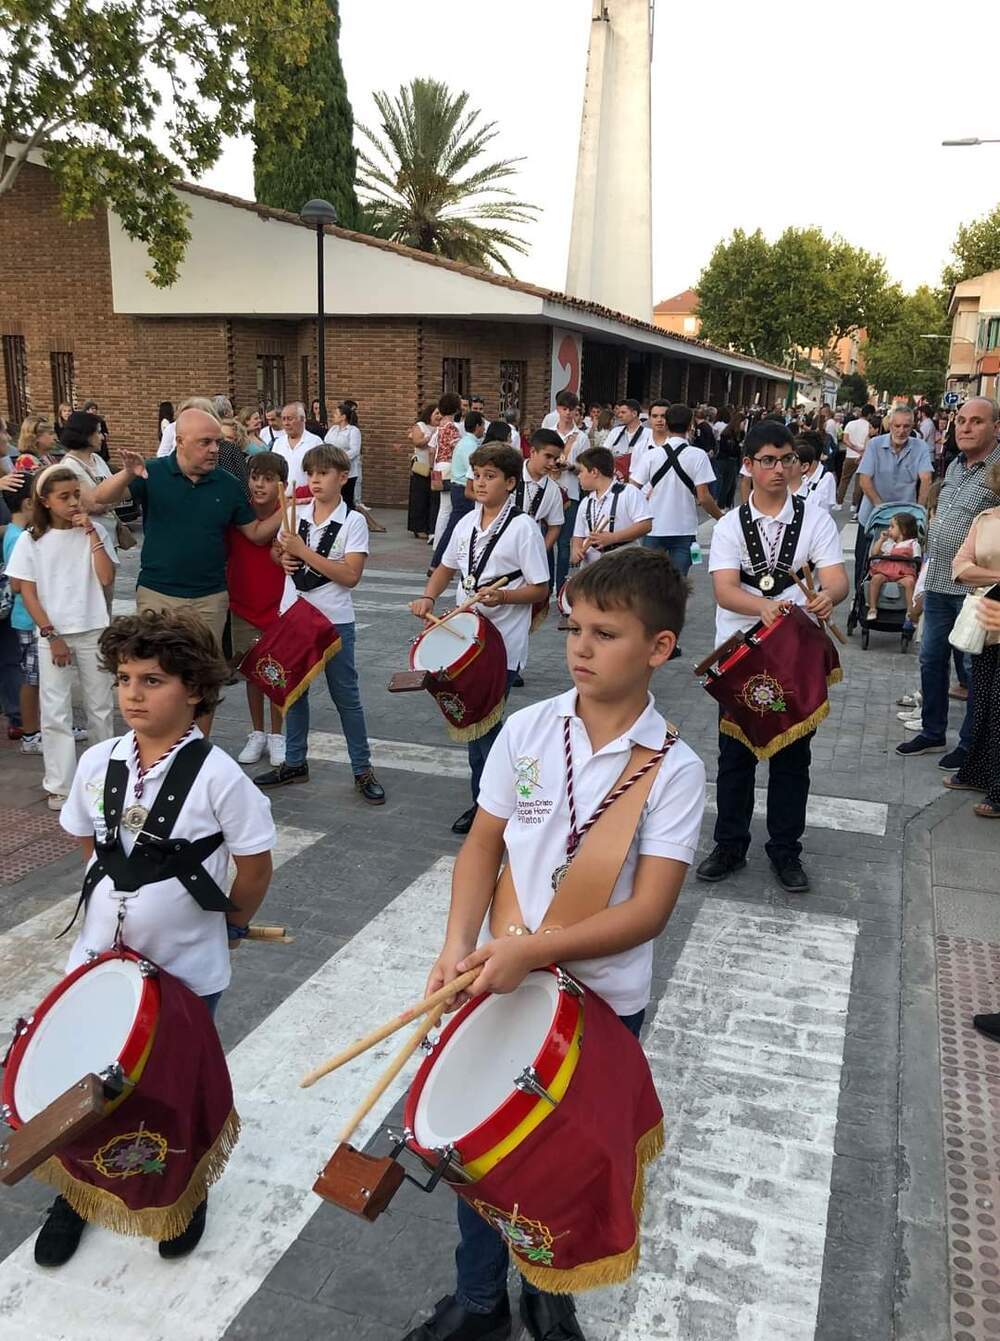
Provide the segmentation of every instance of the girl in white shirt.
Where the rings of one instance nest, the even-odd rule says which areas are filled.
[[[76,762],[72,705],[73,673],[77,671],[92,744],[110,739],[113,733],[112,678],[100,668],[98,640],[110,620],[103,589],[114,582],[116,557],[113,543],[104,531],[98,530],[81,506],[81,485],[78,476],[65,466],[53,465],[38,473],[32,501],[32,525],[17,542],[7,567],[8,576],[17,581],[24,604],[38,628],[40,713],[44,764],[44,784],[50,809],[60,810],[71,788]]]
[[[346,455],[350,464],[348,477],[343,489],[342,497],[349,509],[355,506],[355,493],[360,484],[362,439],[360,429],[357,422],[357,413],[353,403],[344,400],[336,405],[331,416],[333,423],[324,440],[327,444],[340,448]]]

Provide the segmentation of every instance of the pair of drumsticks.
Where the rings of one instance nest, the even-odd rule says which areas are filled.
[[[425,620],[434,627],[444,626],[445,631],[460,639],[462,635],[455,630],[448,627],[448,622],[456,616],[474,608],[485,594],[496,591],[506,585],[508,578],[502,577],[490,585],[475,592],[470,599],[442,616],[426,615]]]
[[[481,970],[477,968],[462,974],[402,1013],[391,1019],[305,1075],[299,1083],[302,1088],[310,1087],[316,1082],[422,1016],[421,1023],[392,1058],[389,1064],[345,1125],[338,1138],[341,1143],[347,1143],[357,1128],[381,1097],[428,1034],[440,1021],[448,1001],[470,986]]]
[[[278,494],[282,517],[282,529],[289,534],[297,534],[297,509],[296,494],[293,486],[290,499],[286,493],[283,483],[278,482]]]

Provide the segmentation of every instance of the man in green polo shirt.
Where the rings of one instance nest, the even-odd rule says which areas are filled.
[[[264,545],[272,541],[280,524],[280,511],[267,520],[257,519],[237,479],[217,467],[221,426],[214,417],[196,408],[183,411],[176,421],[176,452],[169,456],[145,460],[138,452],[122,451],[123,468],[93,491],[96,502],[115,505],[128,491],[143,510],[144,536],[137,590],[138,610],[185,607],[200,615],[213,630],[221,644],[228,609],[225,532],[229,526],[236,526],[252,543]]]

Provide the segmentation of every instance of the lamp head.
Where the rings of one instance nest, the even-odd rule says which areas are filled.
[[[319,228],[337,224],[338,218],[335,208],[331,203],[323,199],[310,199],[300,210],[300,219],[309,226]]]

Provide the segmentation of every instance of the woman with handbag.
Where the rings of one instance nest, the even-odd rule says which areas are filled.
[[[953,561],[953,579],[976,589],[967,597],[952,631],[951,642],[973,656],[973,725],[971,742],[966,760],[955,774],[944,783],[949,788],[985,792],[985,799],[974,807],[975,814],[985,818],[1000,818],[1000,602],[989,594],[1000,582],[1000,506],[982,511],[975,519],[966,538]],[[1000,465],[993,465],[987,472],[987,486],[1000,492]]]
[[[432,530],[431,453],[429,444],[440,417],[435,406],[429,405],[423,409],[419,419],[410,427],[406,446],[410,453],[410,469],[407,528],[417,540],[428,540]]]
[[[461,408],[461,401],[458,395],[445,392],[439,399],[437,407],[441,418],[429,445],[432,452],[431,490],[439,496],[439,508],[433,539],[435,547],[441,539],[447,526],[451,510],[450,480],[452,456],[463,431],[454,420]]]

